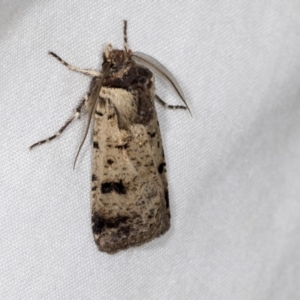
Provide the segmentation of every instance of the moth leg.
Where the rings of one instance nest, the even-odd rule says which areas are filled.
[[[61,135],[64,130],[68,127],[74,119],[79,118],[83,107],[88,105],[88,95],[82,99],[76,108],[72,117],[68,119],[64,125],[52,136],[46,139],[40,141],[34,144],[29,147],[30,150],[35,147],[51,141]]]
[[[66,66],[68,69],[81,73],[91,76],[97,76],[97,77],[101,76],[101,72],[96,71],[91,69],[82,69],[69,64],[61,58],[56,54],[51,51],[50,51],[47,53],[51,55],[55,58],[62,64]]]
[[[159,96],[155,94],[155,96],[158,102],[166,108],[175,109],[187,109],[187,107],[186,106],[176,105],[170,105],[163,101]]]

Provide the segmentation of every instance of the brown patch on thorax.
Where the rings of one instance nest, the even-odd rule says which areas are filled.
[[[140,124],[147,125],[153,117],[154,110],[153,95],[153,83],[152,79],[153,75],[151,71],[143,66],[137,65],[134,61],[130,61],[124,65],[118,66],[117,71],[113,69],[110,73],[105,79],[103,85],[104,87],[113,88],[120,88],[130,92],[134,97],[137,104],[137,113],[136,120],[133,122]]]

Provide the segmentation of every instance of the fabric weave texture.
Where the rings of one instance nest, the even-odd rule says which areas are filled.
[[[0,218],[1,227],[0,244],[0,299],[149,299],[300,300],[299,280],[300,276],[300,51],[300,1],[184,1],[36,1],[1,1],[0,6]],[[132,50],[144,52],[156,58],[174,74],[183,89],[192,112],[167,110],[157,105],[167,164],[172,224],[169,232],[147,244],[111,255],[99,252],[93,242],[90,224],[91,141],[87,139],[73,172],[72,164],[84,130],[84,120],[77,121],[53,142],[29,151],[30,145],[55,133],[71,115],[72,111],[88,89],[90,78],[70,71],[46,53],[51,50],[73,65],[84,68],[100,68],[102,61],[101,53],[107,41],[117,48],[123,47],[123,19],[128,19],[128,42]],[[158,95],[169,104],[180,104],[180,98],[158,75],[156,82]]]

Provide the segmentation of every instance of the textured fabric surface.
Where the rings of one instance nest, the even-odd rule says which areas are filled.
[[[154,1],[0,1],[0,108],[0,250],[0,299],[229,299],[300,300],[300,183],[300,6],[299,1]],[[31,151],[27,146],[54,133],[71,114],[72,110],[88,89],[89,78],[68,70],[47,54],[48,49],[54,51],[67,61],[79,67],[96,68],[101,65],[101,52],[106,42],[122,48],[122,19],[129,20],[128,36],[131,49],[153,55],[172,72],[181,84],[192,112],[192,118],[187,112],[158,109],[167,162],[172,218],[172,228],[164,236],[140,247],[121,252],[112,256],[98,252],[91,235],[89,198],[90,184],[90,142],[85,143],[74,172],[72,165],[83,132],[84,122],[78,120],[56,141]],[[180,100],[161,79],[157,79],[157,93],[168,103],[179,104]]]

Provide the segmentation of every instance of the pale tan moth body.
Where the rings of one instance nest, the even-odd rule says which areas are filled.
[[[99,249],[110,254],[129,247],[140,245],[166,232],[170,226],[170,214],[164,152],[154,102],[155,98],[166,107],[177,108],[187,108],[183,106],[169,106],[155,94],[153,74],[149,69],[136,63],[134,58],[159,70],[174,87],[184,102],[183,94],[177,82],[167,70],[154,59],[142,53],[132,53],[127,44],[126,21],[124,21],[124,50],[113,49],[110,44],[104,49],[103,57],[102,72],[77,68],[68,64],[52,52],[49,53],[70,69],[89,75],[93,77],[88,95],[80,102],[74,114],[56,134],[31,146],[31,148],[49,141],[60,135],[63,131],[85,108],[89,113],[89,124],[93,118],[93,146],[91,198],[92,227],[95,241]],[[84,141],[84,140],[80,144],[79,151]],[[88,131],[87,127],[85,138]]]

